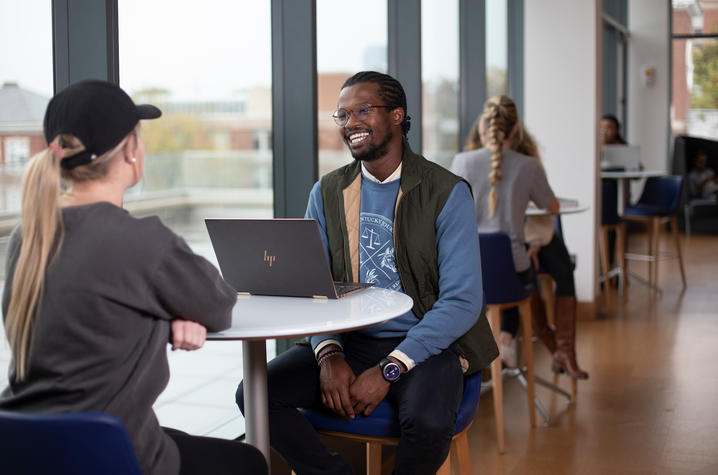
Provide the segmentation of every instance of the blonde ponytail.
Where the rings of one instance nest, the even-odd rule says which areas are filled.
[[[22,241],[12,281],[12,291],[5,323],[5,329],[14,359],[15,381],[22,381],[28,376],[30,351],[34,329],[33,324],[43,290],[47,270],[60,249],[63,237],[63,227],[60,203],[63,180],[69,187],[73,183],[98,179],[106,176],[112,158],[125,144],[130,136],[138,137],[139,125],[115,147],[88,164],[69,169],[61,169],[60,160],[85,150],[84,144],[77,138],[68,134],[62,134],[55,138],[46,150],[32,157],[27,165],[23,176],[21,221]]]
[[[12,283],[12,289],[9,307],[5,322],[5,330],[14,357],[15,379],[20,382],[27,376],[29,355],[33,332],[33,321],[37,305],[43,290],[45,275],[53,254],[53,249],[58,250],[62,234],[62,221],[59,203],[60,197],[60,152],[56,149],[50,148],[32,157],[24,172],[22,188],[22,204],[21,219],[22,241]]]

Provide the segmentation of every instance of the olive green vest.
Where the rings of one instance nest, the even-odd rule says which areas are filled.
[[[397,269],[404,292],[414,300],[413,311],[420,319],[431,309],[439,294],[439,280],[435,226],[436,220],[454,187],[462,179],[447,170],[412,152],[408,144],[404,139],[400,188],[396,202],[393,229]],[[361,165],[358,160],[324,176],[321,181],[321,188],[333,276],[336,281],[357,282],[359,277],[359,223],[361,188]],[[488,366],[498,355],[498,350],[486,317],[483,310],[475,325],[464,335],[455,342],[456,348],[469,364],[466,374],[471,374]]]

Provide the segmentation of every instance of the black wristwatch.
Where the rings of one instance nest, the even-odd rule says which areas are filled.
[[[401,370],[400,366],[396,363],[384,357],[379,363],[379,367],[381,368],[381,372],[384,379],[389,382],[392,383],[398,380],[401,374]]]

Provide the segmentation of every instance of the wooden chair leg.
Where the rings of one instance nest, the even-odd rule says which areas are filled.
[[[620,277],[621,291],[623,298],[626,298],[626,285],[628,277],[628,272],[626,266],[625,252],[626,238],[626,230],[625,223],[620,223],[616,229],[616,251],[617,255],[614,260],[620,264]]]
[[[572,386],[572,401],[575,402],[577,397],[577,394],[578,382],[576,378],[568,378],[571,380]]]
[[[661,219],[657,218],[653,218],[652,222],[653,226],[653,238],[654,242],[653,247],[653,257],[654,255],[653,264],[654,264],[653,271],[654,273],[652,277],[653,285],[658,287],[658,269],[660,254],[660,247],[659,243],[660,239]]]
[[[456,453],[456,461],[457,465],[456,469],[457,475],[471,475],[472,472],[468,439],[466,431],[454,440],[454,442]]]
[[[501,359],[499,355],[491,364],[493,402],[494,406],[498,450],[500,454],[504,454],[504,433],[503,404],[502,399],[503,395]],[[501,312],[497,306],[487,306],[489,323],[492,329],[493,336],[497,343],[499,340]]]
[[[381,452],[382,448],[381,443],[377,442],[366,442],[366,455],[367,475],[381,475],[381,471],[382,467],[381,465],[382,459]]]
[[[607,310],[609,308],[610,302],[610,286],[609,271],[610,271],[608,254],[608,230],[606,226],[601,226],[599,233],[599,245],[602,269],[604,278],[603,282],[604,302]]]
[[[654,244],[654,230],[653,221],[648,221],[648,257],[649,255],[648,264],[648,279],[649,284],[653,284],[652,280],[653,276],[653,272],[654,260],[653,262],[654,254],[653,246]]]
[[[535,407],[534,374],[533,347],[532,337],[533,335],[531,323],[531,311],[530,302],[526,301],[519,306],[522,327],[523,329],[524,351],[524,357],[527,370],[527,393],[530,423],[532,428],[536,427]]]
[[[674,238],[676,248],[676,252],[678,257],[683,286],[684,290],[687,286],[686,279],[683,261],[681,248],[679,236],[678,232],[677,217],[672,215],[670,218],[670,223],[672,230]]]

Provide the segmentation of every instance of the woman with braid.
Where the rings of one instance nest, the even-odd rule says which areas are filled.
[[[536,220],[526,219],[525,210],[530,201],[554,214],[558,213],[559,205],[549,185],[541,163],[536,142],[523,126],[513,101],[507,96],[495,96],[487,101],[482,114],[472,127],[463,152],[455,156],[451,170],[466,179],[472,186],[475,199],[475,210],[479,232],[505,232],[510,236],[515,269],[521,281],[528,284],[535,280],[535,270],[540,265],[555,279],[557,292],[556,333],[548,326],[545,311],[538,292],[532,294],[532,312],[534,332],[554,356],[552,368],[555,372],[565,372],[573,378],[587,379],[589,375],[578,367],[575,354],[575,331],[576,309],[575,287],[570,257],[561,236],[553,232],[552,219]],[[499,346],[506,366],[516,366],[516,360],[512,344],[518,328],[518,309],[511,309],[503,314]]]

